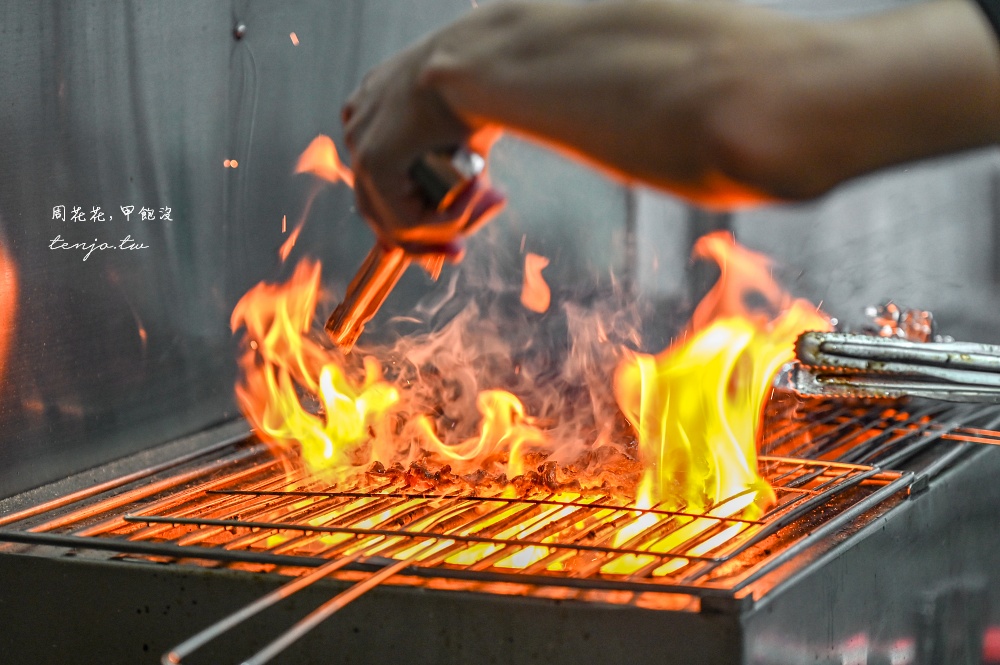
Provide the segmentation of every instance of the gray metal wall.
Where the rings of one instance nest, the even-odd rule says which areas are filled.
[[[177,0],[42,2],[24,0],[0,3],[0,237],[17,275],[16,311],[0,327],[13,340],[6,368],[0,362],[0,497],[237,416],[232,397],[235,352],[227,321],[234,302],[255,282],[288,274],[277,261],[284,215],[291,230],[314,183],[307,176],[290,176],[297,156],[317,133],[329,133],[340,146],[339,107],[365,71],[393,52],[472,8],[468,0],[181,1]],[[506,141],[495,150],[494,171],[511,196],[510,210],[477,243],[493,242],[514,260],[508,271],[515,276],[522,235],[527,249],[554,257],[547,275],[569,283],[597,274],[601,280],[623,263],[625,194],[619,187],[580,167],[516,141]],[[340,293],[370,244],[371,235],[353,211],[350,191],[334,187],[321,191],[292,261],[307,252],[323,259],[328,287]],[[67,241],[117,244],[128,234],[148,249],[96,251],[84,262],[80,251],[48,249],[57,234]],[[386,307],[399,313],[432,286],[417,272],[407,276]],[[87,222],[53,220],[53,207],[82,208]],[[13,291],[0,265],[0,317]],[[89,221],[93,207],[101,206],[105,221]],[[154,210],[154,220],[138,219],[142,207]],[[245,24],[244,38],[234,40],[233,27]],[[135,206],[128,222],[120,206]],[[170,220],[159,219],[163,207],[171,207]],[[226,159],[237,159],[237,169],[223,167]]]
[[[0,233],[15,264],[20,286],[16,314],[2,326],[14,336],[0,397],[0,494],[7,494],[222,418],[230,407],[217,375],[228,374],[229,341],[219,325],[228,299],[224,271],[233,253],[227,244],[222,156],[226,151],[231,11],[223,4],[9,2],[0,8]],[[80,252],[47,249],[57,234],[72,242],[108,241],[117,245],[127,234],[150,247],[144,250],[95,252],[85,263]],[[89,221],[72,223],[52,219],[55,205],[85,209]],[[140,208],[170,207],[172,221],[139,221]],[[112,218],[91,223],[88,213],[97,205]],[[128,222],[119,206],[136,206]]]

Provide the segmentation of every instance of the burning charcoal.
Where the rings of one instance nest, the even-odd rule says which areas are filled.
[[[529,471],[511,480],[511,483],[521,496],[529,494],[534,489],[544,485],[542,476],[537,471]]]
[[[461,479],[465,482],[471,485],[476,486],[486,478],[486,474],[484,470],[480,469],[477,469],[471,473],[461,476]]]
[[[621,454],[616,447],[604,445],[590,451],[587,457],[586,466],[597,465],[602,465]]]
[[[557,464],[554,462],[547,462],[537,467],[537,471],[541,481],[544,485],[550,488],[557,488],[558,484],[556,479],[557,471]]]
[[[555,480],[559,488],[566,490],[570,490],[574,491],[578,490],[583,491],[583,487],[579,475],[574,468],[568,467],[557,466],[555,473]]]
[[[524,454],[522,457],[524,465],[535,467],[542,474],[542,466],[548,464],[555,464],[550,462],[546,464],[546,460],[549,455],[549,452],[533,451]]]
[[[378,474],[380,475],[385,474],[386,470],[384,466],[381,462],[376,460],[371,465],[367,471],[367,473],[372,474]]]
[[[561,491],[583,492],[582,487],[579,479],[565,476],[565,480],[560,480],[558,488]]]
[[[414,461],[409,466],[408,471],[408,475],[413,475],[424,479],[433,477],[433,475],[422,462]]]
[[[406,476],[406,472],[400,463],[397,462],[385,470],[384,475],[389,478],[391,483],[401,482],[399,481]]]
[[[419,494],[428,493],[436,489],[435,484],[425,479],[419,480],[414,479],[413,482],[407,482],[406,486],[410,492]]]

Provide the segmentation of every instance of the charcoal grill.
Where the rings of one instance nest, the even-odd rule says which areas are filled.
[[[307,662],[332,644],[353,654],[347,662],[379,662],[384,655],[383,639],[401,630],[387,626],[385,612],[439,611],[434,633],[407,657],[418,662],[464,662],[470,652],[502,662],[556,662],[632,660],[614,647],[622,639],[638,639],[656,662],[774,662],[774,646],[758,659],[753,635],[774,637],[769,631],[745,632],[756,617],[828,573],[815,570],[816,561],[872,547],[872,531],[901,521],[937,481],[998,463],[996,451],[981,443],[1000,443],[1000,409],[932,403],[853,405],[833,401],[799,404],[775,400],[765,420],[760,469],[776,491],[777,504],[758,519],[743,519],[733,496],[703,511],[640,509],[610,494],[537,491],[519,498],[413,493],[399,479],[369,473],[364,485],[334,486],[284,466],[237,423],[209,435],[223,440],[122,476],[14,511],[10,506],[33,499],[24,495],[7,502],[0,525],[5,577],[17,586],[35,583],[34,577],[83,568],[100,578],[121,569],[141,578],[151,594],[162,584],[192,585],[181,572],[194,570],[206,586],[244,584],[242,592],[219,597],[203,590],[153,597],[180,598],[185,611],[179,621],[176,608],[154,621],[175,624],[157,639],[140,636],[149,663],[160,653],[267,588],[322,567],[321,582],[277,608],[202,649],[183,662],[234,662],[259,648],[326,597],[351,584],[369,593],[286,652],[287,662]],[[489,616],[523,611],[530,617],[546,606],[551,615],[531,622],[586,630],[589,618],[605,625],[584,642],[509,635],[518,645],[482,629],[469,632],[462,608]],[[720,623],[743,626],[713,649],[697,652],[651,643],[646,631],[691,630],[693,638],[709,639]],[[54,627],[44,640],[18,640],[18,654],[35,662],[49,639],[58,654],[76,640]],[[358,630],[358,612],[382,614],[360,637],[343,629]],[[962,593],[985,594],[987,582],[960,576]],[[24,610],[4,602],[4,626],[21,624]],[[952,579],[929,567],[921,593]],[[35,611],[57,616],[65,607],[48,607],[40,597]],[[911,645],[912,659],[891,662],[917,662],[929,646]],[[818,619],[828,609],[819,598],[807,612]],[[971,627],[970,642],[981,644],[985,624]],[[879,553],[888,575],[897,563]],[[903,619],[899,639],[915,634]],[[918,539],[926,535],[903,526],[905,535]],[[806,640],[795,657],[815,648]],[[102,653],[101,662],[116,662],[111,654]],[[862,612],[854,629],[864,628]],[[94,630],[113,632],[112,624]]]
[[[237,663],[347,588],[370,589],[275,659],[286,663],[626,663],[876,664],[993,662],[990,646],[1000,642],[1000,551],[995,542],[1000,466],[997,410],[959,405],[811,402],[794,411],[776,404],[767,422],[761,471],[779,488],[777,508],[756,520],[627,506],[607,496],[535,494],[519,501],[462,496],[408,496],[405,488],[382,486],[375,497],[284,473],[241,422],[234,419],[232,305],[254,283],[275,277],[276,254],[302,211],[312,183],[289,175],[303,146],[319,133],[337,133],[332,114],[374,64],[470,9],[468,0],[302,2],[119,3],[0,4],[0,100],[7,130],[0,138],[0,240],[20,283],[0,396],[0,663],[156,663],[167,650],[269,592],[319,571],[331,573],[193,653],[184,663]],[[866,179],[814,204],[717,218],[617,184],[530,146],[505,140],[492,151],[493,177],[508,189],[511,223],[493,225],[502,245],[556,258],[546,274],[552,284],[618,286],[659,304],[669,331],[676,301],[688,298],[686,247],[709,228],[733,227],[748,245],[770,252],[789,267],[810,266],[795,290],[841,315],[890,295],[935,311],[947,331],[963,339],[996,342],[998,154],[993,150]],[[350,191],[334,188],[317,197],[298,246],[323,259],[343,288],[372,238],[351,212]],[[118,256],[58,257],[47,246],[57,232],[73,242],[133,237],[151,249]],[[804,13],[849,13],[893,2],[804,3],[769,3]],[[74,226],[52,218],[57,206],[103,207],[108,221]],[[428,286],[404,276],[394,296],[405,314]],[[173,210],[173,221],[121,217],[126,206]],[[506,525],[531,520],[538,529],[512,538]],[[641,525],[622,543],[614,539],[631,525]],[[667,540],[687,528],[686,542]]]

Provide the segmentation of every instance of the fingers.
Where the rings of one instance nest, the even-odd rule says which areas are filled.
[[[355,192],[357,208],[385,245],[402,247],[413,254],[438,253],[458,258],[464,250],[464,235],[481,226],[503,207],[504,197],[488,187],[485,180],[476,179],[447,210],[440,212],[429,208],[418,187],[408,173],[416,158],[431,152],[438,152],[447,146],[468,145],[485,157],[499,133],[482,127],[471,127],[455,114],[433,89],[416,84],[415,75],[420,72],[425,54],[420,46],[401,53],[368,73],[340,111],[346,143],[355,175]]]
[[[365,135],[366,130],[377,113],[376,100],[380,96],[375,85],[377,72],[381,67],[367,73],[360,84],[353,92],[341,110],[341,118],[344,129],[345,142],[350,150],[354,151],[361,137]]]
[[[345,128],[345,138],[352,157],[352,164],[355,174],[355,191],[357,208],[385,244],[405,247],[411,253],[442,253],[456,258],[465,248],[461,237],[475,231],[502,209],[506,199],[488,186],[485,176],[478,177],[442,212],[429,207],[425,196],[411,177],[409,166],[413,161],[397,142],[388,141],[380,126],[370,126],[371,122],[349,102],[343,113],[348,119]]]

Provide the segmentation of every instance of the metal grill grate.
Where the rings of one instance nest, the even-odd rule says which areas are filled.
[[[94,501],[91,505],[56,516],[42,514],[16,539],[6,532],[3,539],[70,547],[101,549],[164,560],[197,559],[219,562],[247,562],[285,566],[316,565],[343,557],[357,558],[358,564],[410,559],[414,574],[492,581],[533,580],[544,584],[640,590],[687,590],[708,580],[715,570],[835,497],[849,494],[855,500],[876,498],[905,489],[909,476],[867,466],[779,457],[761,457],[761,469],[776,491],[777,503],[756,521],[739,517],[752,497],[743,493],[703,511],[668,510],[660,505],[641,510],[612,495],[540,492],[524,498],[411,494],[398,482],[370,491],[324,489],[302,475],[287,476],[262,448],[255,447],[207,465],[206,478],[188,471],[184,486],[161,488],[123,503],[117,496]]]
[[[777,399],[766,414],[760,448],[763,453],[813,459],[833,460],[850,463],[876,465],[882,468],[899,468],[941,440],[993,444],[1000,443],[1000,407],[977,404],[961,404],[914,400],[906,403],[888,402],[881,406],[866,402],[846,402],[835,400]]]
[[[407,561],[407,573],[419,576],[585,588],[681,592],[699,596],[716,594],[729,597],[760,575],[850,519],[909,488],[913,473],[885,470],[886,462],[900,463],[944,439],[972,442],[999,442],[1000,409],[936,404],[866,406],[824,401],[793,408],[778,402],[767,416],[759,470],[775,490],[777,502],[757,520],[741,517],[750,495],[731,496],[706,510],[639,508],[612,494],[538,491],[526,497],[413,494],[399,479],[374,487],[331,487],[298,473],[286,473],[259,443],[222,447],[211,455],[134,477],[126,483],[0,518],[0,541],[112,553],[107,556],[226,565],[254,564],[269,569],[321,566],[334,559],[350,559],[344,569],[367,570],[394,561]]]
[[[174,664],[249,618],[328,575],[357,582],[316,609],[244,663],[262,665],[355,598],[384,582],[418,579],[527,587],[540,591],[561,587],[566,593],[598,593],[685,599],[674,609],[691,609],[691,603],[738,603],[766,592],[780,579],[784,565],[807,551],[810,557],[834,541],[829,536],[883,512],[915,485],[939,472],[974,445],[1000,442],[1000,409],[927,403],[864,405],[839,402],[785,403],[778,399],[765,418],[758,467],[777,495],[773,506],[757,519],[746,519],[744,509],[754,497],[744,492],[703,510],[635,506],[615,494],[537,490],[525,497],[414,493],[404,477],[374,474],[361,485],[332,487],[297,472],[288,472],[258,443],[225,444],[0,518],[0,551],[40,548],[55,554],[98,553],[113,559],[139,557],[150,561],[274,570],[297,576],[285,585],[193,636],[163,656]],[[960,444],[930,448],[947,439]],[[886,470],[907,463],[911,471]]]

